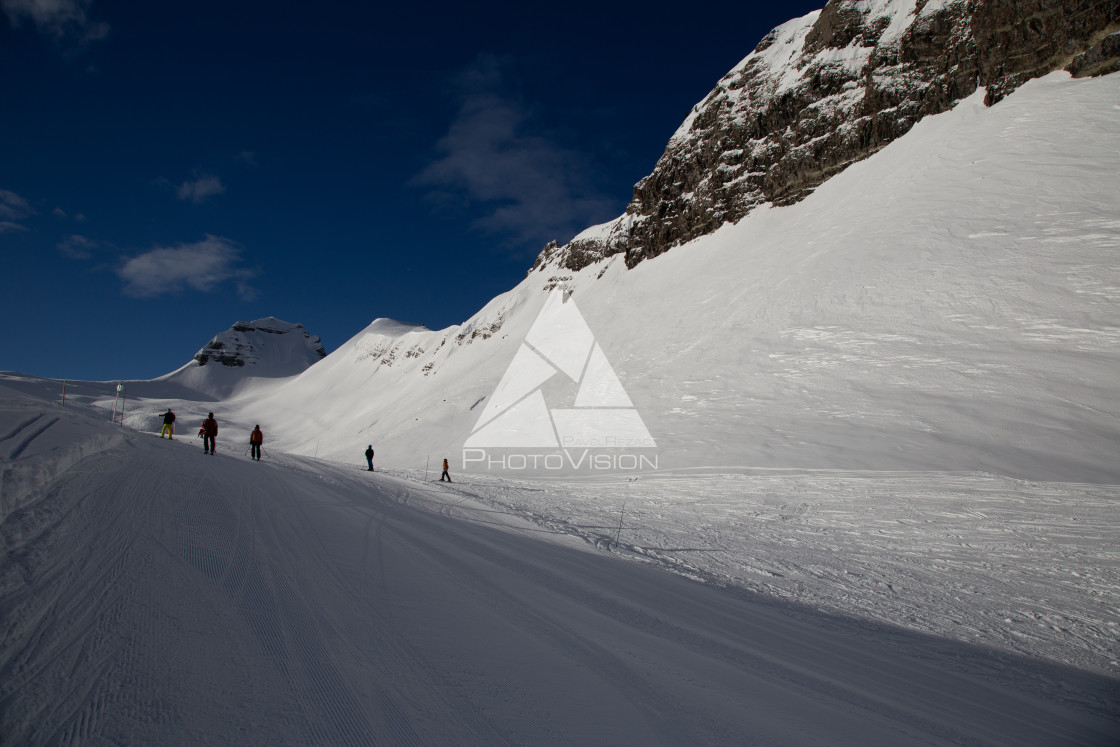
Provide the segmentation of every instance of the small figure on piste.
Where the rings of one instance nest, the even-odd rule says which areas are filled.
[[[173,424],[175,420],[175,415],[169,407],[165,414],[162,416],[163,420],[163,425],[160,436],[162,440],[165,435],[171,440],[173,440]]]
[[[215,446],[216,436],[218,432],[218,425],[211,411],[206,420],[203,421],[200,431],[204,441],[204,452],[213,455],[215,452]]]
[[[259,461],[261,457],[261,447],[263,443],[263,434],[258,423],[250,435],[250,449],[251,451],[250,458]]]

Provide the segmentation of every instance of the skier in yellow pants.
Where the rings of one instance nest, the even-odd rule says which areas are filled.
[[[161,440],[166,434],[168,438],[173,440],[173,425],[175,418],[175,416],[170,407],[163,416],[163,425],[160,436]]]

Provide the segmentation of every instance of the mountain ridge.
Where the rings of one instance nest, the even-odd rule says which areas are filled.
[[[946,111],[978,89],[985,90],[985,105],[994,105],[1027,81],[1063,68],[1076,77],[1103,75],[1120,69],[1120,5],[1102,0],[1012,2],[1008,0],[831,0],[823,9],[775,28],[695,107],[672,138],[651,173],[634,185],[633,198],[622,217],[584,231],[562,247],[554,242],[543,248],[532,269],[576,270],[620,253],[629,267],[742,218],[762,204],[786,205],[801,201],[826,180],[905,134],[924,117]]]
[[[269,316],[248,322],[238,321],[226,330],[216,335],[196,353],[188,363],[158,379],[178,383],[200,392],[214,396],[229,396],[251,378],[279,379],[298,375],[328,355],[318,336],[310,334],[302,324],[288,322]]]
[[[575,271],[534,272],[461,325],[438,331],[411,328],[402,336],[360,333],[302,375],[229,404],[261,421],[269,411],[279,448],[346,461],[372,441],[383,463],[410,465],[459,454],[552,289],[568,290],[658,446],[663,469],[736,464],[763,468],[979,470],[1025,478],[1112,482],[1120,478],[1111,456],[1120,437],[1113,370],[1117,359],[1116,304],[1108,289],[1119,282],[1112,257],[1118,242],[1116,173],[1100,167],[1095,149],[1120,145],[1112,107],[1120,104],[1114,79],[1074,80],[1060,72],[1023,86],[998,107],[985,107],[981,90],[950,112],[924,119],[911,133],[838,175],[801,202],[782,207],[766,206],[689,245],[628,268],[620,255]],[[549,408],[565,408],[565,391],[545,392]]]

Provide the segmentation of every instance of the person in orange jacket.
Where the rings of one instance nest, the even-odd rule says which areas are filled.
[[[250,445],[251,451],[250,458],[259,461],[261,457],[261,447],[263,443],[263,434],[258,423],[250,435]]]
[[[441,482],[445,480],[450,483],[451,479],[449,475],[449,464],[446,458],[443,461],[443,471],[440,480]]]
[[[215,442],[218,429],[218,425],[211,411],[206,420],[203,421],[200,431],[204,441],[204,453],[208,453],[212,456],[215,452]]]

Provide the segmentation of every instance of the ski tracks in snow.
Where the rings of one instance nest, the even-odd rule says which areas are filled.
[[[144,648],[130,645],[129,637],[155,637],[152,609],[140,602],[134,571],[147,565],[151,558],[135,542],[128,513],[145,510],[142,504],[102,501],[110,475],[123,496],[135,492],[129,480],[117,481],[112,458],[100,455],[81,473],[71,473],[56,483],[28,516],[14,515],[3,525],[9,563],[4,572],[5,643],[0,664],[0,682],[6,683],[0,703],[0,723],[5,734],[33,743],[77,743],[93,734],[113,733],[112,727],[106,729],[105,714],[141,710],[158,720],[161,709],[141,705],[143,694],[152,692],[151,683],[137,660]],[[16,566],[20,571],[19,584],[11,575]],[[142,697],[134,700],[126,691]]]
[[[0,446],[6,449],[6,459],[15,460],[37,438],[58,421],[58,417],[47,417],[39,413],[19,423],[11,430],[0,437]]]

